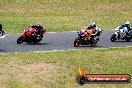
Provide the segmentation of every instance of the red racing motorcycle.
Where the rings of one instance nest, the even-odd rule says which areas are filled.
[[[47,29],[43,29],[43,27],[38,26],[40,27],[34,26],[35,27],[32,26],[28,26],[30,27],[26,27],[24,30],[24,32],[17,40],[17,44],[20,44],[24,42],[29,43],[37,43],[41,41],[43,37],[43,33],[44,35],[47,31]]]

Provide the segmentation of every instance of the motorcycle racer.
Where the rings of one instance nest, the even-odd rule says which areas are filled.
[[[6,34],[5,33],[3,29],[2,24],[0,24],[0,38],[4,38]]]
[[[95,23],[96,22],[91,22],[89,26],[87,28],[86,26],[86,31],[89,37],[90,35],[92,40],[94,38],[96,38],[94,37],[100,36],[100,32],[103,31],[97,27]]]
[[[31,27],[38,30],[38,32],[43,32],[44,30],[44,33],[47,31],[43,26],[42,24],[38,22],[37,24],[31,25]]]
[[[129,21],[126,21],[125,24],[119,26],[115,29],[117,32],[121,32],[120,31],[122,28],[127,35],[129,31],[132,31],[132,26]]]
[[[23,33],[17,40],[17,44],[20,44],[24,42],[31,43],[37,43],[41,41],[43,37],[43,33],[44,35],[47,31],[47,29],[44,29],[42,25],[40,23],[36,23],[38,24],[31,25],[25,28],[24,27],[24,32]]]
[[[3,34],[4,36],[5,32],[3,30],[2,24],[0,24],[0,30]]]
[[[87,27],[82,28],[79,32],[77,32],[79,36],[77,36],[79,37],[75,39],[74,44],[75,47],[79,47],[81,45],[90,45],[94,47],[96,46],[99,40],[100,33],[103,31],[97,27],[96,26],[95,22],[91,22],[89,26]]]
[[[132,26],[129,21],[126,21],[125,24],[118,26],[115,30],[116,32],[111,36],[110,40],[113,42],[115,42],[115,40],[126,40],[127,42],[131,40],[132,38]]]

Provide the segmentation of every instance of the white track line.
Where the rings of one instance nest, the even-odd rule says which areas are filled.
[[[43,51],[29,51],[32,52],[57,52],[66,51],[73,50],[71,51],[76,50],[83,50],[81,49],[69,49],[65,50],[55,50]]]
[[[0,55],[6,55],[11,53],[0,53]]]
[[[89,49],[68,49],[66,50],[55,50],[43,51],[30,51],[28,52],[39,53],[45,53],[52,52],[56,52],[69,51],[82,50],[91,50]],[[121,48],[128,48],[132,47],[132,46],[128,46],[124,47],[115,47],[103,48],[91,48],[96,50],[97,49],[105,49],[116,48],[114,49],[118,48],[116,49]],[[0,55],[6,55],[11,53],[0,53]],[[20,52],[11,52],[14,53],[22,53]],[[21,52],[24,53],[26,52]]]
[[[55,50],[43,51],[29,51],[32,52],[58,52],[65,51],[69,51],[82,50],[91,50],[89,49],[68,49],[66,50]],[[125,47],[115,47],[103,48],[91,48],[96,50],[97,49],[104,49],[117,48],[127,48],[132,47],[132,46],[127,46]]]
[[[52,33],[66,33],[64,32],[48,32],[45,34]],[[76,31],[66,31],[69,32],[78,32]],[[15,33],[19,35],[23,33]],[[12,35],[10,34],[5,34],[8,35]]]
[[[77,31],[68,31],[71,32],[79,32]]]
[[[49,33],[58,33],[56,32],[46,32]]]

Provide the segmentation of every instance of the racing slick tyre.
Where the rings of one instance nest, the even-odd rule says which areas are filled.
[[[125,38],[126,42],[128,42],[132,39],[127,37]]]
[[[20,36],[17,40],[17,44],[19,44],[23,43],[22,36]]]
[[[97,37],[95,38],[90,41],[90,45],[93,47],[96,47],[98,40],[99,42],[99,37]]]
[[[42,40],[43,36],[39,37],[39,39],[37,39],[37,42],[40,42]]]
[[[31,43],[36,44],[38,43],[38,41],[34,41]]]
[[[77,47],[79,47],[80,43],[80,42],[79,38],[76,38],[74,42],[74,46]]]
[[[92,47],[96,47],[97,44],[95,43],[90,43],[90,44]]]
[[[110,42],[115,42],[116,38],[116,34],[114,34],[112,35],[110,40],[112,41]]]
[[[39,43],[42,39],[44,37],[39,37],[40,38],[35,40],[34,39],[33,44]]]
[[[3,34],[2,31],[0,31],[0,38]]]

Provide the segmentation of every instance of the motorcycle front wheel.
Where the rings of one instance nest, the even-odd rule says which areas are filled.
[[[20,36],[17,40],[17,44],[19,44],[23,43],[22,36]]]
[[[80,41],[79,38],[76,38],[74,42],[74,46],[77,47],[81,46],[80,45]]]
[[[0,38],[3,34],[2,31],[0,31]]]
[[[110,42],[115,42],[116,38],[116,34],[114,34],[112,35],[110,40],[112,41]]]

